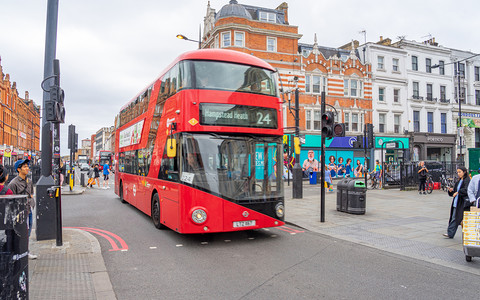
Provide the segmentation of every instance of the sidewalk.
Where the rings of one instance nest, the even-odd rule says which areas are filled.
[[[459,227],[454,239],[449,239],[442,236],[446,231],[450,212],[451,198],[444,192],[436,189],[431,195],[419,195],[417,191],[381,190],[368,190],[366,200],[366,215],[355,215],[337,211],[336,206],[337,191],[330,193],[326,190],[325,213],[325,223],[320,223],[320,185],[313,185],[303,182],[303,199],[292,199],[292,188],[285,183],[286,221],[311,231],[390,252],[480,275],[480,258],[473,258],[473,262],[466,262],[463,251],[461,227]]]
[[[29,259],[29,297],[34,300],[41,299],[77,299],[81,300],[90,299],[116,299],[103,259],[99,243],[95,237],[88,233],[77,229],[63,229],[63,246],[59,247],[56,246],[56,240],[36,241],[35,232],[33,230],[29,246],[32,253],[39,256],[34,260]]]

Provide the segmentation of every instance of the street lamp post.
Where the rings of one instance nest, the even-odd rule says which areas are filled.
[[[201,43],[200,38],[197,42],[197,40],[190,39],[186,37],[187,36],[181,34],[177,34],[176,36],[178,39],[182,39],[184,40],[198,43],[198,49],[201,49]]]

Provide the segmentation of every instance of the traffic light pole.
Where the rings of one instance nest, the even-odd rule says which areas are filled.
[[[292,198],[299,199],[303,198],[303,183],[302,168],[300,165],[300,154],[295,151],[295,164],[293,168],[293,179],[292,194]],[[300,134],[299,123],[299,92],[298,87],[295,90],[295,138],[299,138]]]
[[[321,189],[321,193],[320,214],[320,220],[321,222],[325,222],[325,135],[322,131],[321,140],[321,154],[319,163],[320,165],[320,169],[321,175],[320,173],[321,183],[320,182]],[[325,95],[325,91],[322,91],[321,96],[321,115],[323,116],[326,110]]]
[[[36,234],[37,240],[41,240],[54,239],[56,235],[55,231],[56,227],[55,220],[56,220],[55,199],[50,198],[47,190],[51,188],[55,183],[52,176],[52,123],[47,121],[45,108],[42,112],[41,173],[41,176],[36,185],[36,200],[37,204],[36,213]],[[46,32],[44,67],[44,80],[47,84],[45,85],[49,87],[53,85],[53,64],[56,54],[57,26],[58,20],[58,0],[48,0],[47,7]],[[46,107],[45,103],[51,99],[48,91],[44,89],[42,107]]]

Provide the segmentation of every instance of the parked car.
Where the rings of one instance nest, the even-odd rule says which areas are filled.
[[[89,169],[89,165],[86,163],[82,163],[80,166],[80,170],[83,171],[88,171]]]

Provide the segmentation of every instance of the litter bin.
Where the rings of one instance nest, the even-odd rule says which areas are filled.
[[[27,199],[25,195],[10,195],[6,196],[0,196],[0,299],[28,299],[28,237],[27,220],[28,216],[27,211]]]
[[[317,172],[310,172],[309,175],[310,184],[317,184]]]
[[[351,180],[350,178],[342,178],[337,184],[337,211],[340,211],[345,212],[347,207],[346,203],[347,203],[348,192],[347,188],[348,184]]]
[[[347,191],[348,189],[348,198],[347,203],[346,212],[352,214],[365,214],[366,210],[366,187],[364,181],[356,180],[351,180],[348,184]]]

